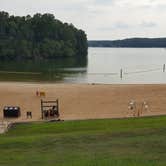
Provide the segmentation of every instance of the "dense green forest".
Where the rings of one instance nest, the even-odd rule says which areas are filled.
[[[0,60],[7,59],[51,59],[59,57],[71,57],[86,56],[88,47],[86,33],[82,30],[75,28],[72,24],[64,23],[56,19],[55,19],[54,15],[50,14],[42,14],[36,13],[33,17],[29,15],[23,17],[10,15],[6,12],[2,11],[0,14]]]
[[[147,48],[145,47],[150,48],[155,47],[166,48],[166,38],[131,38],[129,39],[120,40],[104,41],[89,41],[88,43],[89,47],[126,47]]]

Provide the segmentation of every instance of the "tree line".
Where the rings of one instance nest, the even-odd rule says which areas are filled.
[[[131,38],[129,39],[120,40],[104,41],[105,40],[97,41],[88,41],[89,48],[90,47],[125,47],[146,48],[146,47],[149,48],[155,47],[166,48],[166,38]]]
[[[0,14],[0,60],[5,59],[51,59],[59,57],[70,57],[87,56],[87,50],[88,46],[87,41],[87,37],[84,31],[76,28],[72,24],[64,23],[57,19],[55,19],[54,15],[48,13],[44,14],[37,13],[33,16],[28,15],[26,16],[17,16],[9,15],[9,13],[2,11]]]

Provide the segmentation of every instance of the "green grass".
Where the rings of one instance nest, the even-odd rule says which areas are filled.
[[[19,166],[17,165],[26,166],[98,166],[166,166],[166,116],[161,117],[156,117],[132,119],[110,120],[97,120],[75,121],[71,121],[52,123],[36,123],[16,125],[7,133],[0,136],[0,165],[5,166]]]

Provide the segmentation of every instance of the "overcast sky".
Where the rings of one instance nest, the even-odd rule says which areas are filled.
[[[0,10],[3,10],[15,15],[24,15],[37,13],[50,13],[54,14],[56,18],[64,22],[72,23],[78,28],[80,28],[86,31],[89,40],[107,40],[120,39],[132,37],[166,37],[166,0],[0,0]]]

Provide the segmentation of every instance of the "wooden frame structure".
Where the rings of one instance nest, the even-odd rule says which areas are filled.
[[[55,117],[58,118],[59,116],[59,103],[58,99],[54,101],[45,101],[41,99],[41,118],[44,119],[48,117],[50,117],[48,116],[50,115],[46,116],[46,112],[48,115],[49,113],[53,116],[51,117]],[[52,115],[51,113],[52,111]]]
[[[133,100],[131,100],[128,105],[128,109],[132,111],[133,113],[133,117],[140,117],[143,113],[148,111],[149,110],[149,106],[148,102],[145,101],[141,102],[137,102]]]

